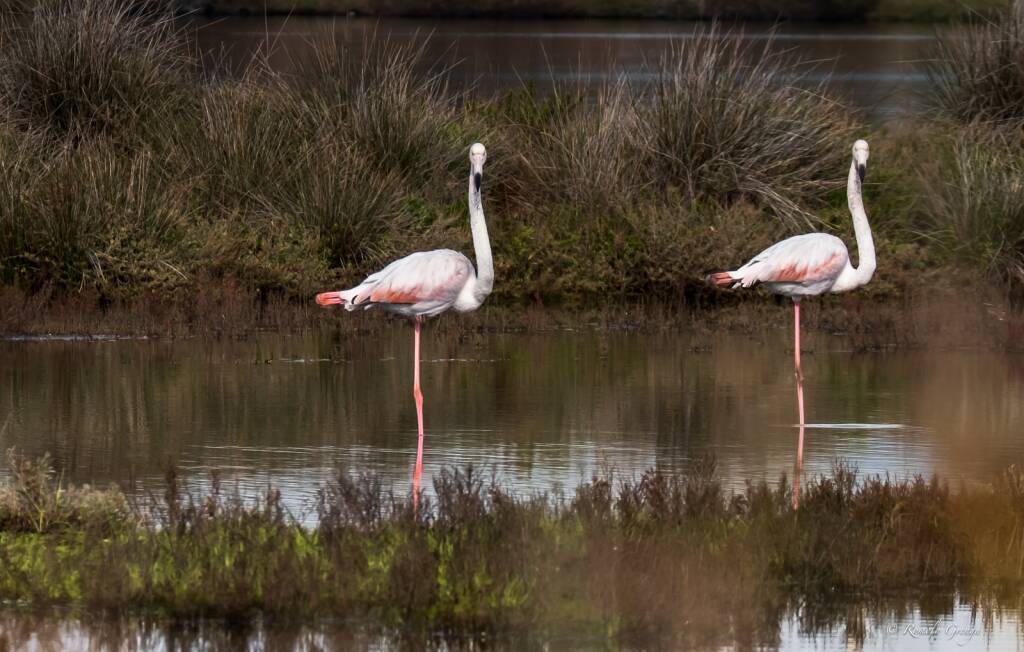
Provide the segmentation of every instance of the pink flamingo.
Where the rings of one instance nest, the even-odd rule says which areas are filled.
[[[469,206],[470,222],[478,270],[466,256],[454,250],[444,249],[414,253],[391,263],[382,270],[367,277],[359,285],[347,290],[319,293],[315,300],[322,306],[340,304],[350,311],[360,307],[366,309],[376,306],[401,315],[414,318],[414,382],[413,393],[416,405],[418,424],[418,443],[414,479],[414,498],[418,493],[422,470],[424,433],[423,420],[423,397],[420,386],[420,333],[422,319],[453,309],[458,312],[468,312],[480,307],[492,290],[494,279],[492,255],[482,206],[481,191],[483,168],[487,156],[483,144],[475,143],[470,147]]]
[[[837,237],[822,232],[795,236],[775,244],[763,251],[737,270],[712,273],[706,279],[717,286],[748,287],[763,283],[771,292],[790,297],[794,301],[795,353],[795,368],[800,426],[797,467],[802,465],[803,441],[805,420],[800,359],[800,302],[803,297],[823,294],[845,292],[867,284],[871,279],[876,268],[875,248],[862,197],[862,188],[869,152],[868,142],[858,139],[854,144],[847,186],[848,204],[854,224],[860,264],[854,269],[846,245]]]

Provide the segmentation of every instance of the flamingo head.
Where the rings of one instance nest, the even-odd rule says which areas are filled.
[[[863,139],[859,139],[854,143],[852,152],[854,163],[856,167],[858,176],[862,184],[866,176],[866,168],[869,155],[869,147],[867,142]]]
[[[469,157],[471,165],[471,172],[475,190],[479,191],[481,187],[483,168],[487,156],[485,146],[480,143],[475,143],[470,147]]]

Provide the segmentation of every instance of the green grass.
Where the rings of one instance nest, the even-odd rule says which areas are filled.
[[[686,474],[668,475],[652,470],[639,477],[597,476],[564,496],[514,496],[489,476],[471,468],[443,471],[434,482],[435,497],[414,506],[410,497],[392,495],[373,475],[354,478],[342,474],[321,488],[316,502],[317,526],[300,526],[284,509],[275,489],[248,503],[220,489],[215,477],[211,495],[199,497],[183,492],[172,472],[162,499],[132,510],[117,490],[71,489],[60,484],[46,463],[12,459],[14,477],[0,487],[0,598],[34,606],[63,605],[161,615],[166,618],[219,618],[243,625],[258,617],[287,621],[331,616],[418,631],[499,632],[525,628],[542,631],[580,627],[614,640],[692,642],[703,635],[724,643],[734,635],[767,636],[788,605],[842,603],[843,596],[883,597],[960,591],[961,595],[1019,597],[1024,577],[1024,482],[1013,467],[989,486],[951,491],[941,480],[863,478],[841,464],[825,476],[805,479],[799,492],[783,477],[777,484],[752,483],[736,495],[724,490],[711,459],[698,460]]]

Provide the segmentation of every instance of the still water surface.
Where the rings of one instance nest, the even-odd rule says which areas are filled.
[[[333,38],[357,47],[370,33],[394,43],[420,42],[428,36],[424,66],[451,67],[451,80],[456,87],[474,86],[485,92],[514,88],[529,82],[542,89],[552,81],[594,83],[621,76],[641,86],[652,81],[659,59],[672,48],[684,43],[700,25],[691,22],[578,20],[535,21],[320,18],[294,17],[284,18],[234,18],[193,21],[198,45],[206,61],[236,72],[246,67],[255,52],[269,53],[270,66],[282,72],[292,72],[310,57],[315,44]],[[731,27],[757,50],[774,33],[774,48],[806,62],[806,81],[813,84],[827,78],[829,90],[876,121],[898,119],[922,112],[929,79],[924,62],[931,57],[937,27],[925,25],[874,25],[831,23],[784,24],[754,23]]]
[[[295,336],[259,336],[245,341],[6,341],[0,345],[0,421],[2,445],[33,455],[50,452],[69,481],[99,484],[115,481],[136,492],[160,488],[168,465],[178,465],[187,478],[204,483],[212,470],[250,496],[274,484],[297,513],[335,468],[380,473],[401,493],[406,492],[416,446],[416,418],[412,392],[412,327],[396,319],[375,332]],[[606,466],[631,476],[653,466],[676,471],[698,456],[713,452],[725,480],[738,489],[747,479],[773,481],[792,470],[798,433],[791,344],[782,329],[762,336],[697,337],[685,334],[582,330],[530,333],[456,335],[425,328],[423,375],[426,430],[425,478],[446,466],[471,464],[493,469],[504,483],[523,493],[572,488]],[[954,481],[987,482],[1008,465],[1024,459],[1024,354],[968,350],[918,350],[855,354],[838,338],[810,336],[804,356],[807,409],[806,471],[825,472],[838,457],[857,465],[863,473],[901,476],[938,473]]]
[[[779,650],[787,652],[845,650],[919,652],[939,650],[1008,652],[1021,649],[1022,622],[1016,609],[979,609],[967,602],[940,600],[942,607],[917,608],[892,605],[868,608],[853,606],[825,617],[808,615],[808,608],[795,608],[776,619],[769,615],[751,631],[736,631],[736,622],[723,612],[719,622],[687,622],[676,625],[680,630],[695,629],[706,633],[695,636],[677,633],[667,638],[628,640],[622,644],[622,649]],[[216,623],[170,625],[138,619],[122,620],[61,614],[59,610],[41,613],[12,610],[0,611],[0,648],[7,650],[227,650],[367,650],[382,651],[426,648],[421,637],[400,631],[371,631],[343,621],[312,627],[285,623],[261,624],[243,630],[226,628]],[[564,633],[546,632],[537,635],[527,632],[470,636],[437,632],[428,637],[429,647],[442,650],[477,649],[510,650],[603,650],[612,647],[602,631]]]

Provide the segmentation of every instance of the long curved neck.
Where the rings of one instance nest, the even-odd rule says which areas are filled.
[[[848,180],[848,204],[853,220],[858,250],[858,266],[855,270],[854,280],[857,286],[864,285],[870,281],[876,268],[876,254],[871,231],[863,202],[861,181],[857,171],[855,162],[851,162],[851,166]]]
[[[476,298],[481,304],[491,292],[493,287],[494,278],[493,259],[482,204],[481,190],[476,187],[472,171],[469,177],[469,208],[471,227],[476,259],[477,281],[473,291]]]

